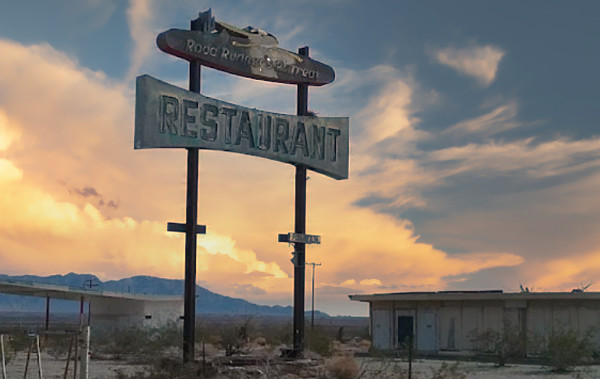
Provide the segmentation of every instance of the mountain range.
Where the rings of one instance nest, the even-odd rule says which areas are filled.
[[[31,275],[13,276],[0,274],[0,280],[5,280],[65,286],[73,288],[91,288],[95,290],[136,294],[159,295],[183,295],[184,281],[175,279],[167,279],[149,276],[136,276],[118,280],[102,281],[94,275],[70,273],[65,275],[55,275],[44,277]],[[197,285],[196,290],[196,313],[201,314],[259,315],[288,316],[293,314],[293,308],[289,306],[271,306],[255,304],[242,299],[221,295]],[[0,294],[0,311],[27,312],[43,312],[45,308],[45,298],[5,294]],[[79,308],[79,302],[54,299],[51,306],[53,312],[77,312]],[[326,314],[315,310],[315,317],[330,317]]]

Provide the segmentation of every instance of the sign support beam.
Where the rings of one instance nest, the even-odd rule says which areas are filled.
[[[293,326],[294,330],[293,337],[293,354],[299,357],[304,349],[305,339],[304,326],[305,318],[304,312],[305,292],[305,243],[301,242],[294,242],[296,263],[294,266],[294,313]],[[305,165],[296,165],[295,186],[295,233],[302,234],[306,234],[306,192],[307,170]],[[302,116],[308,115],[308,84],[297,84],[297,115]],[[305,46],[299,49],[299,56],[309,57],[309,47]]]
[[[199,152],[198,148],[187,148],[187,179],[186,202],[186,227],[185,260],[184,299],[183,351],[183,363],[194,362],[195,350],[195,328],[196,314],[195,310],[196,286],[196,258],[197,236],[198,191]],[[201,85],[201,64],[197,61],[190,61],[189,68],[189,89],[191,92],[200,93]],[[208,25],[211,17],[210,14],[202,13],[199,18],[191,21],[191,30],[199,30],[208,29]]]

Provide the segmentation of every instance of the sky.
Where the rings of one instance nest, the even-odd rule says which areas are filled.
[[[309,109],[321,116],[350,117],[350,176],[340,181],[310,171],[307,187],[307,233],[322,235],[322,244],[307,246],[307,262],[321,263],[315,276],[316,308],[333,315],[368,315],[368,305],[349,301],[348,294],[418,291],[499,289],[518,292],[520,284],[535,291],[567,291],[593,283],[589,290],[599,290],[600,268],[600,76],[597,63],[600,59],[599,1],[379,1],[375,2],[328,0],[287,1],[39,0],[0,3],[0,274],[43,274],[92,273],[105,280],[141,275],[184,278],[184,235],[166,232],[166,223],[185,221],[186,153],[183,149],[134,150],[135,77],[146,74],[187,89],[188,63],[158,50],[155,36],[169,28],[189,28],[189,21],[210,7],[216,19],[242,27],[252,24],[277,36],[280,47],[293,51],[308,44],[312,57],[335,68],[335,82],[309,90]],[[264,159],[226,152],[201,151],[200,158],[198,222],[207,226],[208,233],[198,238],[197,283],[215,292],[261,304],[292,305],[293,292],[292,246],[277,242],[277,234],[293,231],[294,166]],[[295,114],[296,89],[293,85],[262,82],[202,68],[202,94],[244,106],[280,113]],[[311,268],[307,268],[306,310],[310,307]]]

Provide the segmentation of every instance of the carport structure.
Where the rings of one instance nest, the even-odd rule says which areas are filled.
[[[97,290],[90,288],[77,288],[73,287],[11,280],[0,280],[0,293],[45,298],[46,302],[45,313],[45,330],[49,328],[51,317],[51,299],[60,299],[76,301],[80,303],[79,321],[81,326],[87,322],[84,318],[85,303],[88,302],[88,323],[93,321],[95,327],[103,327],[108,326],[113,327],[134,325],[139,326],[159,326],[171,321],[178,322],[183,312],[183,296],[162,296],[113,292]]]

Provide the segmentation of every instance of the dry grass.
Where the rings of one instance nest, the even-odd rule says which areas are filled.
[[[360,371],[360,367],[352,356],[336,356],[329,359],[325,362],[325,367],[331,378],[342,379],[353,379],[357,377]]]

